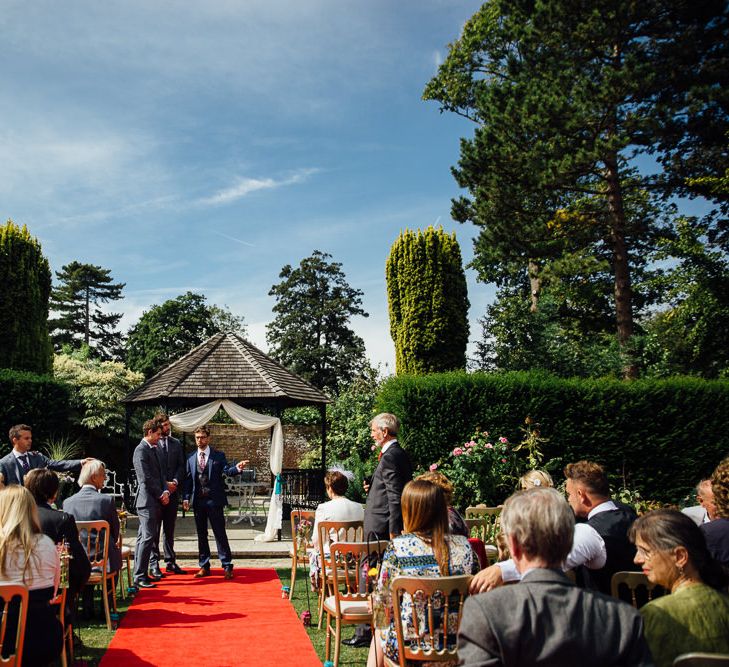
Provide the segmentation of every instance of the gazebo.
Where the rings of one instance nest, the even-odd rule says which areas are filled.
[[[218,333],[179,359],[169,365],[122,399],[126,409],[125,459],[127,468],[130,464],[129,432],[131,415],[136,407],[149,406],[160,406],[166,411],[196,408],[204,410],[205,405],[218,412],[213,403],[217,401],[230,413],[231,402],[245,408],[264,409],[274,414],[273,421],[277,421],[285,408],[310,405],[318,406],[321,414],[322,466],[326,455],[326,404],[332,401],[317,388],[285,368],[235,333]],[[272,450],[272,471],[277,475],[281,468],[275,471]],[[273,427],[272,437],[281,438]]]

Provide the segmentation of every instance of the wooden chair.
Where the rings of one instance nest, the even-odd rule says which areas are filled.
[[[501,507],[467,507],[465,514],[466,523],[469,529],[469,536],[479,538],[487,545],[496,545],[496,537],[500,530],[500,521]]]
[[[62,588],[55,598],[50,601],[50,606],[57,606],[57,614],[63,630],[63,644],[61,656],[61,663],[62,667],[67,667],[69,664],[74,665],[73,636],[73,628],[71,624],[66,625],[65,620],[65,612],[67,593],[67,588]]]
[[[394,622],[398,646],[398,661],[397,665],[385,656],[386,667],[405,667],[412,662],[441,662],[456,665],[458,660],[456,640],[471,577],[470,575],[443,577],[417,577],[399,576],[392,581],[391,588],[394,611]],[[414,630],[417,639],[404,636],[403,620],[403,595],[410,595],[411,605],[410,625]]]
[[[25,629],[28,606],[28,590],[24,585],[0,585],[0,600],[2,600],[2,617],[0,621],[0,647],[9,655],[4,659],[0,656],[0,663],[5,667],[21,667]],[[17,617],[13,621],[17,623],[15,637],[6,636],[9,617],[14,617],[17,608]],[[18,600],[18,605],[11,604],[13,600]]]
[[[297,533],[297,528],[303,520],[310,522],[312,532],[315,516],[315,512],[311,510],[292,510],[291,517],[292,548],[290,552],[291,560],[291,575],[290,582],[289,599],[293,598],[298,567],[300,565],[308,566],[309,560],[306,548],[311,544],[300,544]]]
[[[80,540],[85,546],[92,570],[86,586],[101,586],[105,613],[108,629],[112,631],[112,625],[109,604],[109,594],[112,593],[112,602],[114,613],[117,613],[116,600],[116,587],[115,582],[116,572],[107,572],[110,533],[108,521],[103,520],[96,521],[78,521],[77,525]]]
[[[627,602],[628,600],[620,594],[620,586],[626,586],[630,594],[630,602],[636,609],[656,597],[663,595],[663,589],[657,584],[650,582],[644,573],[632,571],[619,571],[614,574],[611,579],[611,595],[616,598],[620,599]],[[637,597],[637,593],[644,589],[646,595],[645,599],[639,601]]]
[[[361,581],[362,576],[368,576],[363,571],[363,562],[376,547],[376,543],[338,541],[330,544],[330,556],[322,569],[323,581],[327,582],[331,576],[331,592],[323,602],[323,612],[327,615],[326,629],[325,662],[330,660],[332,634],[335,638],[334,667],[338,667],[341,647],[341,630],[343,625],[371,624],[372,620],[366,583]],[[380,548],[384,551],[385,545],[380,541]],[[332,618],[335,622],[332,629]],[[333,524],[337,522],[321,522]]]
[[[324,602],[326,597],[333,594],[333,579],[330,553],[327,553],[327,547],[332,545],[335,534],[338,541],[351,542],[364,542],[364,536],[363,521],[323,521],[318,524],[318,541],[320,570],[321,574],[320,583],[318,613],[318,630],[322,627],[324,611]]]
[[[123,545],[123,532],[121,529],[116,543],[118,548],[120,549],[122,561],[122,567],[118,575],[118,583],[119,591],[123,599],[126,599],[127,595],[127,590],[133,586],[133,580],[132,575],[131,562],[134,556],[134,551],[131,547]],[[127,586],[123,586],[123,571],[126,566],[126,576]]]
[[[674,660],[673,667],[725,667],[729,666],[729,654],[720,654],[700,652],[694,652],[680,655]]]

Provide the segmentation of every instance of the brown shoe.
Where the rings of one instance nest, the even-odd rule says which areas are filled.
[[[231,568],[226,568],[224,574],[224,579],[229,580],[233,579],[234,577],[233,570],[232,566]]]
[[[196,578],[200,578],[208,576],[210,576],[210,568],[208,567],[203,567],[199,569],[199,571],[193,576]]]

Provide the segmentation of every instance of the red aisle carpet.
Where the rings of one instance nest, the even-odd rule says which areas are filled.
[[[298,667],[321,667],[321,663],[291,603],[281,597],[281,585],[275,570],[236,568],[234,580],[224,581],[222,569],[213,570],[211,577],[196,579],[191,575],[169,575],[153,589],[141,590],[136,596],[101,662],[101,667],[174,666],[224,667],[253,666]]]

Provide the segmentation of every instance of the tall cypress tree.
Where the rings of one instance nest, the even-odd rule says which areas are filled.
[[[59,317],[50,321],[53,343],[59,350],[65,343],[77,348],[82,343],[88,346],[101,358],[108,359],[120,356],[122,340],[121,332],[116,330],[121,314],[104,312],[99,304],[121,299],[125,283],[113,283],[109,270],[98,266],[75,261],[62,267],[61,271],[56,271],[56,276],[60,283],[52,291],[51,307],[59,313]]]
[[[404,231],[392,246],[386,265],[386,273],[391,335],[395,344],[397,373],[410,373],[417,374],[446,371],[465,368],[469,329],[467,316],[469,305],[466,282],[459,247],[454,233],[449,235],[440,228],[436,229],[431,226],[424,231]]]
[[[0,367],[29,371],[41,374],[49,373],[52,368],[52,350],[48,330],[49,297],[51,288],[51,274],[48,261],[43,255],[40,243],[32,237],[25,225],[21,228],[9,220],[4,226],[0,226],[0,323]]]

